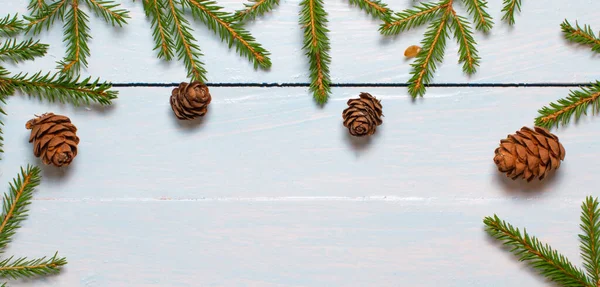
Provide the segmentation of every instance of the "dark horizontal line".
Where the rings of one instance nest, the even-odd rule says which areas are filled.
[[[589,83],[432,83],[432,84],[425,85],[429,87],[585,87],[592,85]],[[309,87],[310,83],[207,83],[206,85],[210,87],[258,87],[262,88],[267,87]],[[408,83],[331,83],[330,87],[407,87]],[[179,85],[179,83],[112,83],[113,87],[175,87]]]

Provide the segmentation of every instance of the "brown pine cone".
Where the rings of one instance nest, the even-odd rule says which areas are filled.
[[[350,99],[347,103],[349,107],[344,110],[343,113],[344,126],[348,128],[351,135],[359,137],[368,136],[374,134],[377,126],[382,124],[382,106],[379,100],[367,93],[361,93],[360,98],[354,99]]]
[[[541,180],[552,170],[558,169],[561,161],[565,159],[565,150],[563,146],[559,141],[558,137],[541,127],[536,127],[533,130],[527,127],[522,127],[516,134],[508,135],[508,138],[501,140],[500,145],[495,151],[494,161],[498,167],[498,170],[505,173],[514,180],[521,177],[529,182],[536,177]]]
[[[207,113],[207,108],[211,101],[211,96],[208,87],[200,82],[196,81],[189,84],[184,82],[181,83],[177,88],[173,89],[170,99],[171,106],[177,118],[181,120],[189,120],[203,116]]]
[[[41,158],[44,164],[48,165],[52,164],[58,167],[69,165],[77,154],[77,147],[79,140],[76,134],[77,128],[73,125],[68,117],[51,113],[47,113],[30,120],[26,124],[26,128],[32,130],[30,136],[29,142],[33,142],[34,148],[34,155]]]

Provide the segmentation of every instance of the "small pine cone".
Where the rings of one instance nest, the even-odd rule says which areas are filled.
[[[32,130],[30,136],[29,142],[33,142],[34,148],[34,155],[41,158],[44,164],[48,165],[52,164],[58,167],[69,165],[77,154],[77,147],[79,140],[76,134],[77,128],[73,125],[68,117],[51,113],[47,113],[30,120],[26,124],[26,128]]]
[[[351,135],[359,137],[372,135],[376,132],[376,127],[382,124],[382,106],[379,100],[367,93],[361,93],[360,98],[354,99],[350,99],[347,103],[349,107],[344,110],[343,113],[344,126],[348,128]]]
[[[170,99],[171,106],[177,118],[181,120],[189,120],[203,116],[207,113],[207,108],[211,101],[211,96],[208,87],[200,82],[196,81],[189,84],[184,82],[181,83],[177,88],[173,89]]]
[[[499,171],[505,173],[514,180],[521,177],[529,182],[536,177],[542,180],[551,170],[555,170],[559,168],[561,162],[565,157],[565,150],[563,146],[559,141],[558,137],[541,127],[536,127],[533,130],[527,127],[523,127],[516,134],[508,135],[508,138],[501,140],[500,145],[495,151],[494,161],[497,166]]]

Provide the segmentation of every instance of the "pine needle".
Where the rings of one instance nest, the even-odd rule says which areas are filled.
[[[81,69],[81,65],[88,67],[87,57],[91,54],[87,43],[91,37],[89,28],[86,22],[89,22],[89,18],[86,13],[79,8],[78,0],[72,0],[72,8],[65,14],[65,24],[64,31],[65,37],[63,41],[67,43],[67,55],[64,61],[59,62],[61,72],[71,75],[73,75]]]
[[[327,18],[327,13],[324,9],[322,0],[303,0],[300,4],[301,8],[300,17],[300,24],[304,29],[304,43],[303,47],[309,59],[310,67],[310,79],[311,77],[310,91],[313,92],[313,98],[321,105],[327,102],[330,92],[330,87],[329,66],[331,59],[329,55],[330,46],[327,33],[330,31],[326,28]]]
[[[389,21],[381,25],[379,31],[384,35],[396,35],[400,33],[422,25],[434,19],[442,13],[443,8],[446,8],[447,1],[443,1],[438,3],[422,3],[413,9],[408,9],[394,14],[390,17]]]
[[[587,115],[588,109],[591,105],[591,110],[594,115],[600,113],[600,82],[598,81],[590,87],[583,87],[579,90],[571,91],[568,97],[551,103],[547,106],[545,106],[538,111],[539,115],[535,120],[535,125],[547,128],[557,127],[560,125],[567,125],[573,118],[577,122],[583,115]]]
[[[233,17],[229,13],[221,11],[222,7],[216,6],[216,2],[210,1],[184,0],[187,5],[191,8],[192,15],[205,23],[208,28],[220,36],[221,40],[227,42],[230,49],[234,44],[240,56],[245,57],[254,64],[254,68],[262,67],[266,69],[271,67],[271,62],[268,56],[270,54],[260,44],[256,42],[254,38],[250,33],[243,29],[241,24],[235,23]]]
[[[497,215],[493,217],[487,217],[483,220],[486,226],[486,230],[491,236],[500,241],[509,248],[512,253],[519,257],[519,260],[525,262],[549,280],[565,286],[577,286],[596,287],[596,284],[592,284],[581,269],[576,268],[566,257],[550,247],[548,244],[544,244],[538,240],[535,236],[530,236],[524,229],[522,234],[518,229],[500,219]]]
[[[127,23],[126,19],[130,18],[127,10],[118,8],[119,4],[114,3],[116,2],[101,0],[85,0],[89,7],[99,16],[103,17],[105,21],[113,26],[117,26],[121,27]]]
[[[564,36],[567,40],[584,45],[590,46],[593,52],[600,53],[600,38],[597,37],[589,25],[585,25],[581,28],[576,22],[576,27],[573,27],[567,20],[563,20],[565,21],[561,24],[561,28]]]
[[[386,6],[388,5],[378,0],[349,0],[350,4],[358,6],[359,8],[363,10],[368,14],[378,18],[386,22],[390,22],[391,16],[391,10]]]
[[[15,63],[34,59],[45,55],[48,49],[48,45],[42,44],[38,41],[34,41],[31,39],[18,43],[16,39],[8,39],[0,48],[0,61],[11,61]]]
[[[232,19],[237,22],[244,22],[248,20],[252,20],[265,14],[269,12],[279,5],[279,0],[250,0],[249,2],[244,4],[245,8],[241,10],[236,11]]]
[[[502,19],[503,20],[507,21],[510,25],[514,25],[515,23],[515,13],[516,11],[521,12],[521,0],[503,0],[503,7],[502,12],[504,12]]]
[[[151,21],[151,26],[153,30],[153,37],[156,44],[153,50],[158,50],[158,57],[159,59],[163,58],[168,61],[172,59],[174,52],[174,42],[169,30],[170,25],[162,11],[167,8],[163,0],[144,0],[143,5],[146,15]]]
[[[580,244],[581,255],[584,261],[584,265],[588,275],[592,280],[592,282],[600,283],[600,212],[598,200],[591,197],[587,197],[585,202],[582,204],[581,223],[580,227],[584,234],[579,235],[581,246]]]

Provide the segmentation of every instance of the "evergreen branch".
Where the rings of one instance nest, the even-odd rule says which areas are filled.
[[[47,7],[47,3],[46,5],[45,0],[30,0],[30,4],[28,5],[28,9],[35,13],[36,12],[39,10],[45,9]]]
[[[51,102],[59,101],[61,103],[69,102],[77,106],[83,104],[90,104],[90,102],[96,102],[105,105],[111,104],[113,99],[116,99],[118,92],[111,90],[112,85],[106,82],[100,83],[99,78],[92,82],[91,76],[78,83],[80,77],[73,77],[63,74],[57,74],[51,75],[50,73],[43,75],[39,72],[31,76],[27,74],[18,74],[12,77],[3,77],[0,73],[0,86],[4,81],[9,91],[17,90],[25,94],[38,97],[40,99],[45,99]]]
[[[243,29],[241,23],[233,23],[233,18],[228,13],[220,11],[222,8],[215,5],[216,3],[212,1],[184,0],[190,6],[193,16],[199,19],[206,24],[208,28],[212,30],[219,35],[222,41],[227,41],[230,47],[235,44],[236,49],[240,56],[248,58],[254,64],[254,68],[260,67],[267,68],[271,67],[271,62],[268,56],[270,54],[260,44],[256,42],[254,38],[250,33]]]
[[[349,0],[350,4],[355,5],[369,14],[382,20],[385,22],[391,22],[391,11],[386,4],[378,0]]]
[[[87,57],[91,54],[87,42],[91,37],[87,23],[89,21],[89,17],[80,8],[77,0],[72,0],[72,9],[69,10],[65,16],[65,21],[64,30],[65,36],[64,40],[67,44],[67,54],[64,60],[59,63],[62,72],[72,75],[81,69],[81,65],[87,68]]]
[[[25,24],[22,20],[18,19],[18,15],[16,14],[13,16],[7,15],[6,17],[2,18],[0,18],[0,36],[12,36],[25,29]]]
[[[483,0],[463,0],[464,3],[467,9],[467,12],[473,16],[475,24],[475,28],[480,31],[489,32],[491,29],[494,23],[491,16],[486,12],[487,6],[487,1]]]
[[[451,27],[454,32],[454,36],[457,41],[459,45],[459,63],[463,63],[463,72],[470,75],[475,73],[476,69],[479,65],[480,57],[478,56],[478,52],[474,45],[475,41],[473,37],[473,33],[467,21],[464,17],[457,15],[453,10],[451,14],[450,21]]]
[[[1,86],[0,88],[0,114],[5,115],[6,115],[6,113],[3,108],[2,105],[6,105],[6,101],[5,98],[6,96],[1,94],[2,90]],[[2,126],[4,126],[4,124],[0,119],[0,153],[4,153],[3,148],[3,142],[4,142]]]
[[[174,45],[173,38],[167,29],[169,29],[169,24],[163,14],[162,10],[166,8],[163,0],[144,0],[143,5],[146,15],[151,21],[151,26],[153,29],[153,37],[156,44],[153,50],[158,50],[158,59],[163,58],[169,62],[173,56]]]
[[[313,94],[314,99],[320,104],[326,103],[330,93],[330,88],[329,65],[331,61],[329,54],[330,46],[327,34],[330,31],[326,28],[327,18],[327,13],[324,9],[322,0],[302,0],[300,4],[301,8],[300,17],[300,23],[304,29],[304,43],[303,47],[309,59],[310,67],[310,73],[311,81],[310,90]]]
[[[578,286],[595,287],[595,284],[590,283],[583,271],[577,268],[563,255],[554,250],[547,244],[541,243],[535,236],[531,236],[523,229],[523,236],[517,227],[516,228],[502,220],[498,216],[494,215],[494,217],[487,217],[483,220],[486,227],[486,231],[493,237],[511,248],[511,252],[518,256],[520,260],[527,263],[548,279],[564,286]]]
[[[66,258],[57,258],[57,252],[53,257],[46,259],[46,257],[30,260],[24,257],[15,259],[12,257],[0,261],[0,277],[8,277],[13,279],[28,278],[39,276],[50,275],[59,273],[61,267],[67,264]]]
[[[501,11],[506,13],[502,16],[502,20],[504,20],[508,21],[509,25],[514,25],[515,21],[515,11],[521,12],[521,0],[504,0],[503,3],[504,7]]]
[[[422,3],[414,9],[409,9],[396,13],[389,18],[389,21],[381,25],[379,30],[382,35],[395,35],[415,27],[420,26],[434,19],[442,10],[448,6],[448,2],[443,1],[438,3]]]
[[[39,41],[35,41],[35,43],[32,39],[22,42],[17,42],[15,38],[15,40],[7,40],[1,48],[0,46],[0,61],[10,60],[16,63],[28,60],[32,60],[37,57],[40,57],[45,55],[47,51],[48,45],[40,43]]]
[[[594,52],[600,53],[600,40],[594,33],[589,25],[585,25],[581,28],[576,22],[576,27],[574,27],[566,20],[561,24],[561,28],[566,39],[573,42],[585,45],[590,46]]]
[[[449,15],[453,11],[450,5],[441,17],[432,22],[428,29],[425,33],[424,38],[421,43],[423,49],[418,54],[414,63],[411,64],[413,71],[411,72],[412,76],[409,82],[408,90],[410,95],[414,98],[418,96],[423,96],[426,90],[425,85],[430,83],[437,68],[437,64],[441,63],[443,60],[446,41],[448,37],[447,26]]]
[[[600,284],[600,212],[598,200],[588,196],[582,206],[582,211],[580,219],[582,223],[580,226],[584,234],[579,235],[581,246],[580,244],[581,255],[584,260],[584,265],[588,275],[597,285]]]
[[[118,26],[122,27],[122,25],[127,23],[126,19],[130,18],[127,10],[123,9],[118,9],[119,5],[112,1],[100,0],[85,0],[89,7],[99,16],[103,17],[107,23],[109,23],[113,26],[119,25]]]
[[[20,227],[20,223],[27,218],[28,206],[31,202],[33,191],[39,185],[41,177],[40,174],[41,170],[37,167],[27,166],[26,169],[21,168],[21,172],[14,181],[10,185],[9,192],[4,194],[3,207],[2,213],[0,216],[0,252],[2,252],[11,240],[11,238]]]
[[[28,32],[32,31],[33,34],[38,34],[45,28],[47,31],[56,19],[58,17],[63,15],[67,5],[67,0],[60,0],[49,5],[43,8],[36,11],[33,15],[33,17],[25,16],[25,20],[29,21],[26,30]]]
[[[249,3],[244,3],[245,9],[236,11],[233,17],[233,21],[242,22],[249,20],[251,20],[263,15],[272,10],[279,5],[279,0],[250,0]]]
[[[199,46],[195,43],[196,39],[192,36],[188,21],[183,16],[183,11],[177,8],[177,6],[181,7],[183,6],[181,2],[177,0],[166,0],[169,12],[166,22],[171,24],[172,33],[175,34],[176,51],[180,60],[183,59],[185,65],[188,72],[188,77],[191,77],[192,81],[197,81],[206,82],[206,70],[202,67],[203,63],[198,60],[198,57],[202,56]]]
[[[587,111],[590,106],[594,115],[600,112],[600,82],[598,81],[588,88],[584,86],[581,90],[571,91],[568,97],[563,99],[559,99],[556,103],[552,102],[549,106],[545,106],[538,111],[539,115],[535,120],[535,125],[548,128],[562,124],[563,126],[569,123],[572,117],[578,122],[582,115],[587,115]]]

